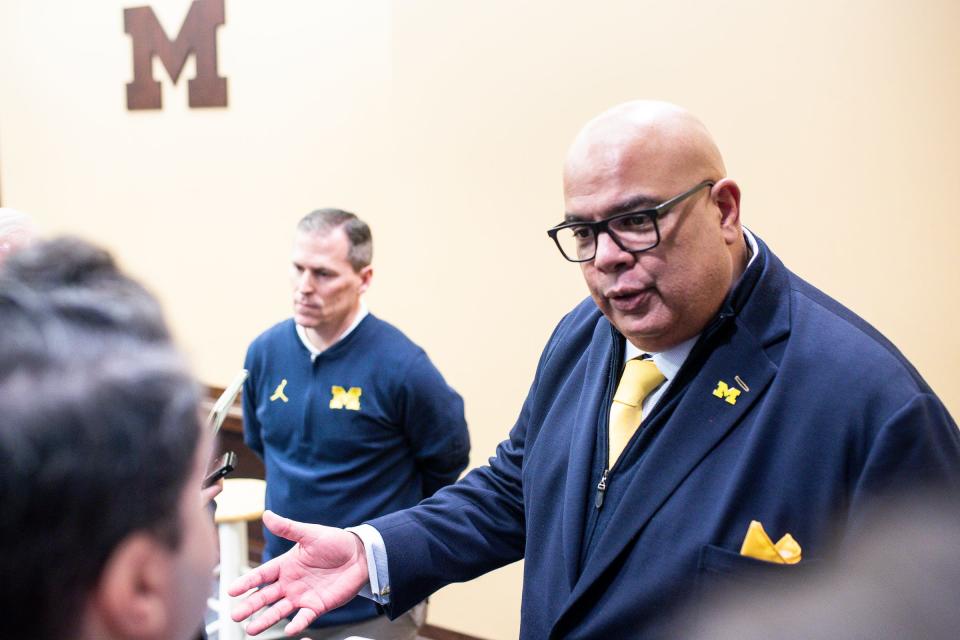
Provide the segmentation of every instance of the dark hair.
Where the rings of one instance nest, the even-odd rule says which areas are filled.
[[[0,274],[40,293],[56,314],[66,319],[100,332],[124,332],[149,341],[169,341],[170,334],[157,301],[144,287],[121,271],[112,256],[105,250],[79,238],[65,236],[36,242],[12,255],[0,269]]]
[[[297,231],[312,233],[327,233],[338,227],[342,227],[350,244],[348,258],[354,271],[358,272],[365,267],[371,264],[373,251],[372,242],[372,236],[369,226],[354,214],[343,210],[332,208],[325,208],[313,211],[302,218],[297,226]]]
[[[199,441],[198,391],[175,350],[165,341],[145,341],[134,331],[115,331],[61,314],[59,304],[20,282],[0,280],[0,547],[0,638],[35,638],[46,640],[70,635],[70,629],[79,624],[84,602],[117,545],[133,532],[145,531],[173,549],[180,543],[180,501]]]

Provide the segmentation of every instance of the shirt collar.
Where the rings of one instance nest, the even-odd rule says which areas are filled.
[[[626,340],[625,362],[645,354],[649,355],[659,371],[663,374],[667,381],[671,380],[675,376],[686,359],[698,338],[699,334],[665,351],[656,353],[643,351]]]
[[[369,313],[368,309],[364,301],[361,300],[357,314],[351,324],[344,333],[337,338],[332,344],[328,346],[328,349],[348,336]],[[306,329],[297,323],[295,326],[297,334],[303,344],[310,354],[312,362],[324,351],[313,344],[307,336]]]
[[[749,259],[744,271],[754,262],[759,253],[759,247],[756,239],[750,230],[743,226],[743,231],[748,249],[750,253]]]
[[[634,358],[648,354],[658,369],[664,376],[668,382],[675,376],[691,351],[699,336],[697,335],[667,350],[658,353],[646,352],[633,345],[629,340],[625,341],[625,347],[624,363]],[[744,226],[743,231],[750,257],[744,271],[752,264],[759,254],[759,249],[755,236]]]

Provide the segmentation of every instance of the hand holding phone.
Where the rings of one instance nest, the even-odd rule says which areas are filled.
[[[232,451],[228,451],[221,456],[210,473],[206,477],[203,482],[202,488],[208,488],[235,469],[237,462],[237,455]]]

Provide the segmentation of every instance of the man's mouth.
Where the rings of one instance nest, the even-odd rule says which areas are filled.
[[[646,306],[651,298],[654,294],[654,289],[651,287],[642,288],[628,287],[621,287],[607,292],[606,297],[614,309],[623,312],[630,312],[635,311]]]
[[[319,309],[319,306],[303,301],[295,300],[295,308],[298,310],[311,311],[315,311]]]

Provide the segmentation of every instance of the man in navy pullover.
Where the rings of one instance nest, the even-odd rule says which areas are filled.
[[[455,481],[468,464],[469,444],[462,399],[444,380],[424,351],[393,326],[368,313],[360,298],[371,282],[372,241],[369,227],[353,214],[335,209],[322,209],[305,216],[298,225],[292,261],[294,315],[261,334],[249,347],[244,367],[250,372],[243,394],[246,444],[263,458],[267,472],[266,508],[293,519],[343,528],[411,506]],[[362,635],[383,638],[413,638],[426,613],[421,605],[391,624],[371,600],[359,598],[318,621],[319,628],[301,634],[323,639]],[[265,561],[286,552],[293,544],[266,531]]]

